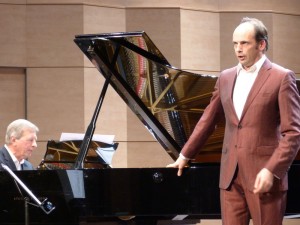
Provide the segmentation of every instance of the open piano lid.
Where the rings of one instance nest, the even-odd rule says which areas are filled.
[[[150,39],[145,32],[128,32],[124,33],[118,33],[87,35],[80,35],[76,36],[74,41],[105,78],[108,79],[111,85],[122,98],[150,132],[169,154],[173,159],[177,158],[181,149],[188,139],[205,108],[208,104],[217,78],[215,76],[196,74],[180,70],[171,66],[164,56]],[[224,121],[222,121],[208,141],[201,154],[208,156],[207,160],[201,156],[202,160],[209,161],[219,159],[223,139],[224,127]]]

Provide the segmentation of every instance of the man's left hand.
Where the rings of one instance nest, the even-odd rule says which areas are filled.
[[[263,193],[268,192],[271,188],[273,184],[274,176],[268,169],[264,168],[257,174],[256,179],[254,184],[254,188],[253,192],[256,194],[257,193]]]

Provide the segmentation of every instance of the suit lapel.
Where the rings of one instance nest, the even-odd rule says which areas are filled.
[[[235,119],[238,124],[238,120],[239,121],[234,107],[233,100],[233,93],[236,80],[237,76],[237,67],[235,67],[230,73],[229,75],[228,73],[227,84],[228,84],[227,87],[226,93],[229,93],[228,99],[229,101],[228,108],[230,112],[229,111],[229,115],[234,115],[234,121]]]
[[[10,168],[15,168],[12,170],[17,170],[17,169],[14,163],[9,154],[9,153],[5,147],[3,153],[5,164]]]
[[[270,74],[268,71],[271,69],[272,65],[270,61],[267,58],[266,60],[259,71],[255,81],[250,91],[245,104],[240,120],[242,120],[246,112],[251,104],[254,100],[259,91],[263,85],[264,85]]]

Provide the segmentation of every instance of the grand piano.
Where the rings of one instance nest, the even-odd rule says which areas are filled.
[[[172,67],[145,32],[130,32],[90,35],[77,35],[74,40],[81,50],[99,71],[105,80],[94,114],[82,140],[49,141],[44,158],[37,171],[16,171],[15,174],[38,200],[49,203],[51,210],[44,210],[44,204],[37,204],[23,187],[6,171],[0,172],[0,191],[2,195],[0,203],[0,224],[22,224],[26,223],[43,225],[50,224],[133,224],[195,224],[205,218],[220,219],[219,193],[218,184],[221,152],[224,130],[224,120],[220,121],[216,129],[196,159],[189,167],[184,169],[183,176],[177,177],[177,169],[171,168],[112,168],[95,150],[100,149],[117,149],[119,143],[105,143],[93,140],[96,123],[107,88],[110,84],[139,119],[173,159],[177,158],[182,147],[188,139],[209,101],[217,77],[209,75],[191,73]],[[293,218],[300,217],[300,181],[300,158],[299,153],[289,171],[289,187],[286,217]],[[299,89],[300,82],[296,81]]]

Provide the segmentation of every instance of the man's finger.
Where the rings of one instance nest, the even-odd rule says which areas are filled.
[[[182,168],[178,168],[178,170],[177,175],[180,176],[182,175]]]
[[[260,174],[258,174],[255,181],[254,186],[254,190],[253,191],[255,194],[260,192],[262,188],[261,185],[262,185],[261,182]]]

